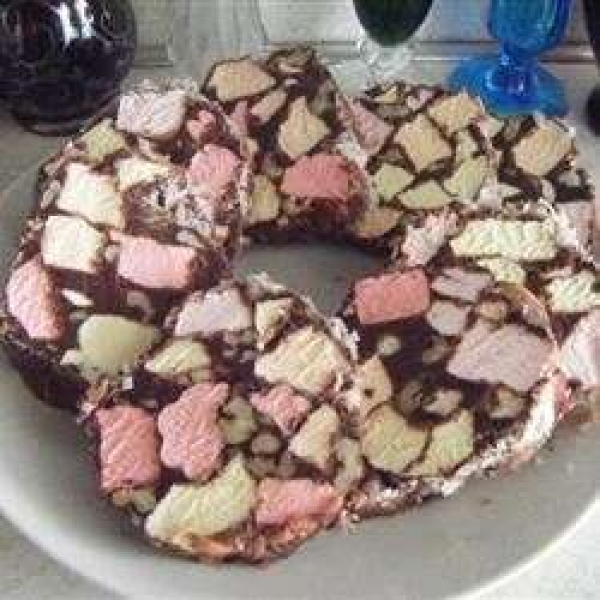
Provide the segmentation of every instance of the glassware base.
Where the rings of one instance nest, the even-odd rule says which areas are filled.
[[[594,133],[600,136],[600,86],[597,86],[592,92],[588,100],[586,110],[588,124]]]
[[[76,134],[103,117],[112,115],[116,110],[117,106],[118,92],[105,99],[95,112],[91,113],[88,111],[82,114],[64,118],[42,118],[20,113],[18,108],[13,107],[11,111],[14,119],[25,129],[30,132],[43,136],[70,136]]]
[[[538,65],[532,65],[530,73],[530,84],[526,90],[517,92],[511,91],[494,84],[494,76],[499,66],[498,56],[473,58],[461,64],[450,77],[449,82],[450,88],[456,91],[465,89],[472,94],[480,97],[491,112],[501,117],[534,113],[539,112],[549,116],[564,116],[568,111],[568,103],[562,83],[553,75]]]
[[[382,84],[398,80],[414,81],[417,76],[414,67],[413,59],[414,55],[413,48],[409,43],[400,44],[396,46],[382,46],[363,34],[357,44],[359,54],[369,70],[371,85]]]
[[[81,130],[86,120],[85,118],[78,118],[56,121],[48,120],[48,121],[36,119],[21,115],[17,112],[13,112],[14,119],[27,131],[43,136],[66,136],[73,135]]]

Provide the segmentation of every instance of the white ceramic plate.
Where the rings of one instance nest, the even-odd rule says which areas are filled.
[[[157,553],[137,538],[127,520],[97,498],[92,465],[84,450],[85,443],[70,417],[46,408],[33,399],[4,359],[0,356],[0,509],[26,534],[57,559],[108,588],[133,597],[206,600],[253,599],[261,600],[300,599],[391,600],[419,598],[447,598],[489,585],[533,560],[565,534],[592,504],[600,486],[600,436],[597,430],[582,434],[564,431],[544,454],[542,463],[494,480],[472,482],[462,493],[452,499],[432,503],[402,516],[361,524],[353,534],[334,531],[308,543],[294,556],[263,569],[234,566],[214,567],[199,565]],[[371,260],[352,250],[320,246],[255,250],[243,262],[242,268],[261,268],[301,291],[311,292],[322,308],[334,309],[351,277],[373,266]],[[0,203],[0,272],[3,277],[32,197],[34,175],[28,175],[7,192]]]

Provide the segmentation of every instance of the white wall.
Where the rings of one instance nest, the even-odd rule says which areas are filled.
[[[137,19],[140,41],[141,45],[154,45],[164,43],[168,35],[170,26],[170,20],[168,16],[168,11],[171,0],[132,0]]]
[[[259,0],[264,20],[269,36],[278,41],[307,39],[313,41],[346,41],[355,39],[359,31],[359,24],[354,16],[351,0]],[[479,40],[487,38],[486,19],[489,4],[487,0],[436,0],[427,20],[419,33],[421,39],[449,40]],[[569,36],[575,40],[586,39],[581,12],[581,7],[578,1],[575,15]]]
[[[271,41],[293,41],[298,40],[321,41],[348,41],[356,38],[359,30],[352,8],[351,0],[259,0],[265,25]],[[489,0],[437,0],[427,22],[420,32],[420,36],[427,39],[452,39],[477,40],[486,38],[485,17]],[[136,10],[142,46],[161,44],[165,41],[170,30],[174,3],[181,0],[132,0]],[[586,40],[579,2],[569,36],[572,41]],[[216,2],[232,8],[241,0],[189,0],[197,5],[203,5],[208,13],[214,10]],[[195,14],[203,14],[201,9]]]

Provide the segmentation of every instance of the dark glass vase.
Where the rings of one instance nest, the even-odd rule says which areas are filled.
[[[450,79],[450,86],[456,90],[465,89],[482,98],[488,109],[501,117],[539,112],[554,116],[564,116],[568,110],[568,103],[563,85],[555,76],[540,66],[538,59],[541,54],[558,46],[564,35],[571,14],[572,0],[492,0],[489,21],[490,34],[499,41],[501,46],[499,56],[476,57],[465,62],[455,70]]]
[[[129,0],[0,0],[0,96],[5,99],[16,118],[28,128],[40,133],[52,134],[72,132],[114,98],[133,61],[136,45],[136,28],[133,10]]]
[[[597,61],[600,67],[600,4],[598,0],[584,0],[585,11],[590,41],[596,57]],[[590,97],[587,106],[588,118],[590,126],[597,135],[600,135],[600,85],[595,88]]]
[[[418,74],[410,69],[413,57],[412,47],[409,41],[426,19],[433,5],[433,0],[353,0],[356,14],[363,28],[363,33],[359,39],[357,47],[371,74],[372,84],[399,79],[418,79]]]

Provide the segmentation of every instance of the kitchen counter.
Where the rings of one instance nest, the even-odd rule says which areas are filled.
[[[486,600],[498,599],[565,600],[600,598],[600,501],[594,510],[569,536],[549,549],[541,559],[518,574],[477,598]],[[5,600],[116,600],[117,596],[102,590],[53,561],[20,535],[11,525],[0,517],[0,599]],[[4,111],[0,113],[0,139],[3,143],[0,158],[0,189],[5,189],[20,175],[58,146],[59,142],[56,138],[43,138],[26,133]],[[557,74],[568,80],[569,93],[573,109],[571,120],[576,127],[584,165],[590,169],[596,184],[600,186],[600,161],[597,157],[600,144],[585,126],[583,120],[584,105],[587,94],[597,79],[596,70],[592,65],[569,65],[556,66]],[[448,65],[437,63],[427,67],[432,78],[442,78]],[[143,72],[136,72],[137,77],[148,75]],[[600,470],[597,483],[600,490]]]

